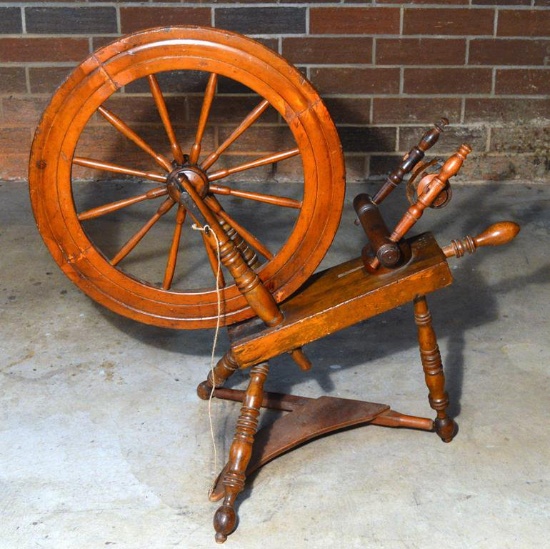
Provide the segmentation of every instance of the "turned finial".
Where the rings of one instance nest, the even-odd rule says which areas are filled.
[[[460,240],[454,240],[448,245],[441,249],[446,257],[461,257],[467,253],[474,253],[478,247],[487,246],[496,246],[508,243],[513,240],[520,230],[520,226],[513,222],[506,221],[496,223],[488,227],[481,233],[475,237],[467,236]]]
[[[401,164],[392,172],[388,176],[384,184],[372,199],[373,204],[379,205],[402,181],[405,175],[409,173],[425,156],[425,152],[433,146],[438,140],[445,127],[449,122],[447,118],[441,118],[439,122],[435,123],[433,128],[425,133],[417,145],[413,147],[403,158]]]

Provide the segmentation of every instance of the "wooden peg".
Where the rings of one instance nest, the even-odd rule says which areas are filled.
[[[363,250],[362,254],[366,267],[370,258],[376,256],[382,265],[389,268],[396,266],[401,258],[401,253],[398,244],[390,240],[390,233],[376,204],[374,204],[370,196],[362,192],[354,198],[353,205],[362,227],[368,239],[369,243]]]
[[[459,258],[463,256],[467,253],[471,254],[475,252],[478,247],[487,246],[496,246],[508,243],[516,237],[520,230],[520,226],[514,222],[507,221],[496,223],[488,227],[481,233],[475,237],[467,236],[460,240],[454,240],[448,245],[441,249],[446,257],[455,257]]]
[[[462,144],[457,152],[448,159],[442,167],[439,173],[427,175],[420,183],[425,190],[418,197],[417,202],[409,207],[405,214],[399,222],[390,236],[390,240],[394,242],[399,242],[421,217],[425,209],[431,205],[437,198],[440,193],[445,189],[450,178],[457,174],[467,156],[472,150],[470,146],[466,144]],[[378,268],[380,264],[379,258],[374,257],[369,264],[369,270],[374,270]]]
[[[411,149],[403,158],[401,164],[387,177],[386,181],[372,200],[373,203],[379,205],[402,181],[405,175],[409,173],[424,157],[426,151],[434,145],[438,140],[445,127],[449,122],[447,118],[442,118],[439,122],[435,124],[433,128],[424,134],[418,144]]]

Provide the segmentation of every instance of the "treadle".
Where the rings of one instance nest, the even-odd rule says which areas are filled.
[[[277,326],[267,327],[257,318],[245,322],[234,328],[231,348],[237,363],[244,368],[280,355],[342,329],[411,301],[418,295],[423,295],[452,284],[452,276],[444,255],[431,233],[424,233],[410,240],[412,257],[409,262],[401,268],[391,270],[382,268],[375,276],[366,272],[360,257],[314,275],[300,293],[290,298],[280,306],[284,319]]]
[[[246,471],[247,476],[277,457],[307,442],[326,434],[346,428],[372,422],[375,417],[390,409],[388,405],[324,396],[317,398],[296,397],[289,399],[290,395],[279,395],[286,398],[282,398],[282,407],[274,406],[266,407],[286,410],[290,412],[279,418],[272,424],[260,429],[255,437],[252,455]],[[224,494],[224,487],[222,482],[225,472],[225,468],[220,474],[210,495],[211,501],[216,501],[222,498]],[[275,404],[276,399],[273,394],[268,392],[266,402]]]
[[[261,407],[289,412],[261,429],[256,434],[251,458],[246,471],[247,477],[270,461],[300,446],[321,436],[347,428],[367,424],[372,424],[389,427],[406,427],[432,431],[434,422],[429,419],[401,414],[390,409],[389,405],[362,401],[325,396],[311,398],[278,393],[265,392]],[[214,391],[215,398],[242,402],[246,391],[221,388]],[[224,495],[223,479],[226,471],[225,467],[219,475],[209,496],[211,501],[219,501]]]

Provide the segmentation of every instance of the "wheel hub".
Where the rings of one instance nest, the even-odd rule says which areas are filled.
[[[176,202],[180,202],[180,198],[183,193],[187,194],[182,183],[184,179],[192,185],[202,199],[207,195],[209,188],[208,179],[205,173],[197,167],[188,165],[183,165],[175,168],[167,177],[167,185],[169,194]]]

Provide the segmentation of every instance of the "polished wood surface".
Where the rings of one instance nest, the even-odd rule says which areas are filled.
[[[432,325],[432,319],[425,295],[420,295],[414,298],[414,317],[418,332],[418,340],[421,360],[425,376],[425,381],[429,391],[429,405],[438,413],[435,422],[435,429],[437,433],[444,442],[450,442],[456,433],[457,427],[455,423],[447,414],[447,409],[449,405],[449,398],[445,388],[445,380],[441,357],[435,332]]]
[[[448,119],[442,118],[432,129],[427,131],[422,137],[416,146],[415,146],[403,157],[402,161],[396,169],[389,174],[386,180],[380,189],[375,195],[373,199],[373,203],[378,205],[402,182],[404,177],[413,170],[418,163],[424,158],[425,154],[431,147],[435,145],[444,129],[449,123]]]
[[[135,33],[99,50],[79,66],[55,94],[42,119],[33,144],[29,172],[31,200],[38,227],[55,260],[74,283],[99,303],[135,320],[170,328],[200,328],[226,325],[231,345],[197,389],[200,399],[219,398],[242,402],[228,459],[211,492],[211,500],[223,500],[214,517],[215,540],[222,544],[237,526],[236,502],[249,474],[276,457],[319,436],[362,424],[433,431],[445,442],[453,440],[458,428],[450,413],[444,370],[426,295],[452,284],[452,278],[447,259],[474,252],[480,247],[507,244],[518,234],[519,226],[512,222],[497,222],[475,237],[467,236],[441,248],[431,233],[405,238],[427,208],[447,206],[451,198],[450,179],[456,175],[472,149],[465,143],[434,173],[423,173],[416,184],[414,178],[434,162],[420,163],[428,150],[437,142],[449,120],[444,118],[421,137],[373,197],[361,192],[353,203],[367,242],[360,257],[312,275],[331,243],[338,226],[344,198],[344,167],[339,139],[332,121],[319,96],[299,71],[264,46],[237,34],[209,28],[173,27]],[[270,359],[287,353],[303,371],[313,367],[302,348],[306,344],[409,302],[413,304],[420,360],[434,419],[402,414],[383,404],[331,397],[310,398],[265,392]],[[205,79],[197,118],[188,147],[183,147],[163,87],[161,72],[201,73]],[[298,214],[286,229],[284,242],[276,251],[224,207],[223,196]],[[267,151],[229,167],[217,164],[236,142],[251,132],[271,108],[293,136],[279,150]],[[110,100],[114,94],[142,79],[159,119],[165,147],[154,145],[130,124]],[[304,174],[301,199],[271,191],[242,189],[230,178],[260,167],[300,158]],[[78,187],[74,172],[81,168],[147,182],[151,188],[82,208],[74,198]],[[223,78],[246,87],[258,96],[255,104],[229,129],[227,137],[207,146],[206,137]],[[101,149],[80,154],[77,146],[91,119],[98,118],[121,138],[139,149],[149,159],[147,167],[101,156]],[[134,276],[125,270],[153,229],[171,216],[171,231],[165,240],[160,282]],[[89,225],[136,206],[151,206],[141,225],[131,230],[124,242],[109,250],[89,235]],[[209,282],[196,289],[178,286],[182,236],[188,226],[199,231]],[[379,206],[410,172],[408,195],[412,203],[391,232]],[[250,368],[249,386],[243,391],[223,387],[237,369]],[[269,429],[257,431],[262,406],[285,412]]]
[[[314,276],[302,291],[279,306],[285,319],[277,326],[266,328],[263,323],[253,319],[235,327],[234,332],[236,339],[232,348],[237,363],[243,368],[274,357],[368,318],[409,302],[420,293],[428,293],[451,284],[452,276],[444,256],[432,235],[424,234],[411,241],[412,257],[409,263],[401,269],[394,270],[382,269],[378,275],[372,276],[365,272],[361,258],[349,261]]]
[[[223,322],[226,326],[257,314],[227,272],[218,275],[217,259],[205,240],[201,250],[207,260],[201,286],[188,282],[188,249],[193,221],[178,203],[177,178],[186,175],[220,223],[234,233],[231,237],[248,255],[257,257],[252,268],[277,303],[296,291],[314,271],[332,243],[342,212],[345,188],[343,157],[337,131],[320,97],[299,71],[267,47],[235,33],[210,28],[173,26],[134,33],[100,49],[78,66],[54,95],[41,120],[34,139],[29,167],[31,201],[39,230],[56,262],[71,280],[91,298],[118,313],[144,323],[173,328],[193,329],[216,326],[218,314],[216,279],[221,283]],[[262,166],[271,166],[298,159],[304,175],[298,198],[284,195],[275,183],[269,192],[241,189],[234,179]],[[226,207],[231,196],[244,200],[252,209],[259,203],[271,206],[274,219],[282,218],[285,209],[298,214],[277,227],[283,238],[274,250],[258,234],[258,228],[248,227]],[[258,131],[264,119],[280,120],[288,138],[275,150],[263,150],[254,158],[232,162],[231,147]],[[89,208],[80,206],[72,197],[88,185],[77,177],[83,167],[99,182],[117,176],[137,190]],[[172,92],[165,79],[166,74],[183,82],[191,79],[194,87],[181,100],[201,106],[187,146],[182,144],[189,129],[181,130],[182,113],[171,110]],[[213,144],[206,137],[222,111],[230,114],[235,96],[223,92],[221,81],[246,92],[257,101],[240,117],[240,110],[227,121],[228,136]],[[154,112],[158,113],[158,136],[145,135],[131,122],[132,97],[123,90],[140,85]],[[123,243],[108,239],[114,214],[122,214],[131,219],[138,204],[144,221]],[[158,243],[158,267],[151,273],[141,252],[145,243],[167,223],[174,227]],[[105,156],[100,133],[108,129],[120,138],[120,159]],[[140,165],[122,154],[128,144],[141,152]],[[196,81],[204,81],[201,100]],[[150,183],[152,188],[144,193],[142,185]]]
[[[478,247],[487,246],[497,246],[509,243],[516,237],[520,230],[519,225],[513,222],[499,222],[492,225],[487,228],[481,233],[475,237],[467,236],[464,239],[454,240],[448,245],[441,249],[446,257],[455,257],[459,258],[463,256],[467,253],[471,254],[475,252]]]
[[[198,394],[204,400],[212,394],[217,398],[237,401],[243,403],[228,461],[214,484],[210,497],[213,501],[224,500],[215,515],[214,524],[217,542],[224,542],[237,526],[235,505],[238,494],[243,490],[247,476],[266,463],[314,438],[354,426],[367,424],[394,428],[401,427],[436,432],[443,442],[451,442],[458,431],[456,422],[448,415],[449,397],[445,387],[445,376],[435,330],[425,294],[449,285],[453,280],[445,257],[458,254],[454,251],[461,248],[455,242],[441,250],[431,234],[424,234],[410,240],[411,257],[405,266],[395,269],[380,267],[375,273],[367,271],[361,258],[341,264],[313,277],[301,292],[280,305],[284,320],[274,327],[257,320],[246,321],[231,328],[231,349],[220,361],[206,381],[199,385]],[[268,371],[267,360],[409,301],[413,302],[420,358],[427,388],[429,405],[436,413],[435,419],[406,415],[391,409],[388,405],[330,397],[310,398],[268,393],[263,390]],[[490,227],[475,238],[467,237],[476,246],[502,245],[513,239],[519,228],[514,222],[503,222]],[[252,366],[250,383],[246,391],[223,388],[223,383],[236,369]],[[261,406],[287,412],[273,424],[257,433],[258,419]]]

